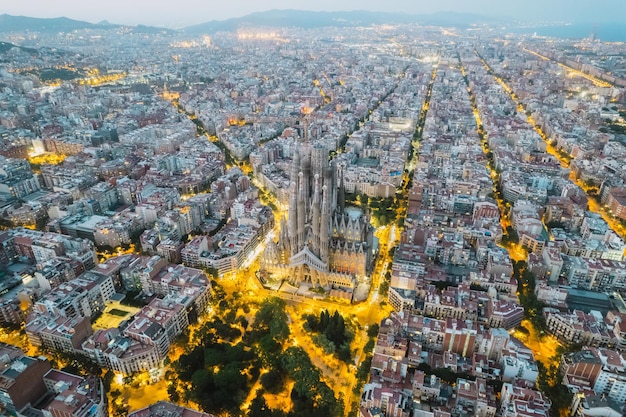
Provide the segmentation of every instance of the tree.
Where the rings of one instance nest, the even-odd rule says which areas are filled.
[[[335,398],[334,394],[328,385],[324,382],[320,380],[320,371],[311,363],[310,359],[304,350],[300,347],[289,347],[284,353],[281,358],[281,366],[288,374],[291,379],[295,381],[292,391],[291,396],[294,406],[293,415],[298,416],[308,416],[312,415],[329,417],[342,414],[343,408],[343,403]]]
[[[265,390],[271,393],[275,394],[279,392],[284,388],[285,378],[285,374],[278,369],[273,369],[268,372],[262,375],[260,380],[261,384]]]
[[[256,334],[259,338],[264,335],[268,334],[279,342],[284,342],[288,337],[290,332],[289,331],[287,315],[285,311],[285,303],[281,298],[274,297],[264,301],[261,305],[259,311],[256,313],[254,322],[252,325],[252,332]]]
[[[227,392],[236,393],[243,390],[246,386],[247,380],[246,375],[241,373],[244,369],[242,362],[230,362],[217,373],[213,378],[214,385],[219,389],[220,388]]]
[[[204,357],[205,357],[203,348],[201,346],[197,346],[190,352],[181,354],[179,358],[173,365],[177,372],[180,379],[184,381],[191,381],[193,375],[196,370],[204,367]]]
[[[345,323],[343,318],[336,310],[333,315],[329,317],[328,323],[325,329],[324,328],[324,333],[327,339],[335,344],[335,346],[339,346],[343,344],[346,338],[345,331]]]
[[[67,372],[83,375],[94,375],[99,377],[102,373],[102,368],[85,355],[76,353],[62,352],[57,352],[56,354],[60,361],[66,364],[62,369]]]
[[[251,402],[247,416],[250,417],[267,417],[273,415],[271,410],[264,399],[262,391],[258,391],[256,396]]]
[[[370,337],[375,337],[378,335],[379,331],[379,324],[375,323],[375,324],[370,325],[367,331],[367,335]]]
[[[129,407],[127,404],[123,404],[119,405],[116,403],[114,403],[112,409],[113,413],[113,417],[126,417],[128,413],[129,409]]]
[[[512,226],[508,226],[506,230],[506,234],[504,235],[502,239],[504,244],[514,243],[515,244],[519,243],[519,237],[517,232]]]
[[[369,374],[371,366],[372,357],[371,355],[367,355],[366,359],[360,364],[357,370],[357,379],[365,381],[365,380]]]
[[[114,400],[120,397],[121,393],[122,392],[117,389],[113,389],[115,390],[110,391],[110,395],[113,400]]]
[[[329,340],[328,339],[325,335],[326,334],[318,334],[320,335],[313,336],[312,339],[316,345],[320,346],[324,351],[325,353],[330,354],[335,354],[336,352],[336,347],[335,343]]]
[[[422,362],[417,366],[417,370],[420,370],[429,375],[432,374],[432,367],[428,364],[424,362]]]
[[[530,335],[530,331],[525,327],[523,325],[519,325],[517,328],[517,330],[521,333],[525,334],[526,336]]]
[[[594,180],[590,179],[584,181],[584,185],[589,188],[597,187],[597,185]]]
[[[180,396],[177,389],[177,384],[173,383],[167,386],[168,397],[170,401],[176,403],[180,400]]]
[[[560,377],[557,365],[550,365],[547,369],[541,362],[537,362],[537,366],[539,375],[537,381],[537,387],[547,395],[552,400],[551,415],[559,415],[562,410],[566,410],[571,404],[572,395],[569,391],[566,386],[560,383],[561,377]]]
[[[197,393],[197,397],[201,397],[203,393],[209,390],[213,384],[213,374],[205,369],[199,369],[193,373],[191,380],[194,391]]]
[[[339,359],[348,362],[351,360],[350,343],[353,335],[347,328],[343,317],[337,310],[331,315],[327,310],[323,310],[318,317],[310,314],[302,315],[305,322],[303,326],[306,330],[319,334],[312,337],[313,341],[318,345],[323,348],[326,353],[331,354],[336,353]]]
[[[389,289],[390,283],[386,280],[382,282],[379,287],[379,292],[380,294],[383,298],[387,296]]]
[[[111,386],[111,382],[113,381],[114,377],[114,372],[108,369],[107,369],[103,376],[103,384],[106,391],[109,391]]]
[[[337,351],[337,355],[338,359],[342,361],[347,363],[351,362],[352,358],[352,353],[350,349],[350,345],[347,343],[343,343]]]
[[[305,330],[316,332],[318,332],[320,327],[320,317],[319,319],[316,315],[310,314],[306,314],[301,318],[303,318],[305,322],[304,324]],[[324,312],[320,313],[323,314]]]
[[[243,316],[239,316],[236,321],[239,323],[244,331],[246,330],[249,324],[249,323],[245,317]]]

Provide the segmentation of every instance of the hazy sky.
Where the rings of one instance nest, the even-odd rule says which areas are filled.
[[[0,0],[0,13],[38,17],[52,17],[65,16],[75,19],[97,22],[105,19],[113,23],[158,25],[176,27],[241,16],[253,12],[274,9],[295,9],[324,11],[347,10],[364,10],[402,12],[414,14],[424,14],[442,11],[468,12],[485,15],[515,17],[526,20],[562,20],[592,22],[624,22],[626,32],[626,0],[410,0],[319,0],[304,2],[289,0],[111,0],[94,1],[84,0]]]

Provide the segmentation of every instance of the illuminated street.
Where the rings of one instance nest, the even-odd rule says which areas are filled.
[[[611,87],[611,84],[598,78],[575,69],[559,62],[557,62],[546,56],[539,53],[526,48],[521,48],[525,51],[540,58],[545,60],[549,60],[555,62],[560,66],[565,69],[570,73],[576,76],[582,77],[587,79],[593,82],[595,86],[606,87]]]
[[[588,209],[592,212],[599,214],[619,236],[626,239],[626,230],[618,220],[602,209],[590,193],[593,189],[596,193],[598,189],[587,186],[579,180],[575,180],[572,173],[569,178],[585,191],[588,196]],[[536,131],[546,143],[546,151],[558,159],[563,167],[569,167],[571,159],[563,155],[563,153],[554,148],[545,132],[535,122],[532,116],[528,114],[527,118],[528,122]],[[520,109],[525,110],[525,106],[519,99],[509,86],[497,75],[492,70],[488,63],[481,57],[481,61],[487,70],[510,96]],[[583,73],[576,71],[576,74],[588,79],[597,84],[604,87],[610,86],[608,83]],[[527,52],[545,59],[547,58],[532,51],[525,49],[523,50]],[[574,71],[574,70],[568,67],[569,70]]]
[[[532,350],[536,361],[541,361],[547,368],[551,365],[558,365],[560,358],[558,354],[559,348],[563,348],[563,346],[553,335],[539,335],[533,325],[527,320],[523,320],[521,326],[528,330],[529,334],[518,330],[513,330],[512,335],[524,343],[529,348]]]

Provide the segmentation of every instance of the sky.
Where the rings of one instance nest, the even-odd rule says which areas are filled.
[[[626,0],[432,0],[317,0],[306,3],[292,0],[115,0],[107,0],[95,2],[84,0],[0,0],[0,13],[36,17],[55,17],[64,16],[75,19],[96,22],[107,20],[112,23],[133,25],[140,24],[174,27],[181,27],[210,21],[242,16],[254,12],[276,9],[294,9],[324,11],[368,10],[423,14],[445,11],[452,11],[489,16],[512,17],[527,21],[565,21],[602,23],[607,22],[617,23],[624,22],[626,32]]]

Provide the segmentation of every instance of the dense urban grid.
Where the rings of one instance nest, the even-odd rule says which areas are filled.
[[[626,45],[594,39],[556,40],[479,26],[466,31],[405,24],[314,28],[250,28],[207,35],[145,27],[103,26],[62,31],[16,31],[0,33],[0,347],[0,414],[15,416],[240,416],[479,417],[623,416],[626,402]]]

